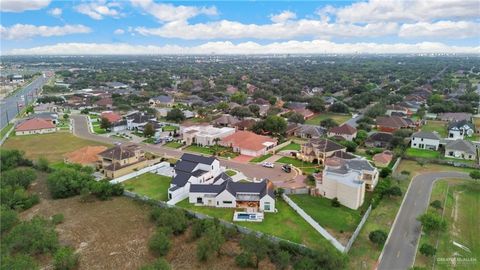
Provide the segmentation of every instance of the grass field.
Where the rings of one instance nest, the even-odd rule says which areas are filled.
[[[326,120],[324,119],[330,118],[339,124],[339,125],[345,122],[351,118],[351,115],[347,114],[326,113],[320,113],[322,114],[317,115],[310,119],[306,120],[305,124],[319,125],[321,121]]]
[[[329,245],[331,244],[317,232],[290,207],[281,199],[277,199],[275,207],[278,209],[278,213],[266,213],[263,221],[258,223],[252,222],[234,222],[235,224],[259,231],[298,243],[304,244],[312,248],[314,248]],[[224,220],[232,223],[234,209],[195,206],[187,201],[189,200],[182,200],[177,206]]]
[[[276,162],[280,163],[289,164],[298,168],[304,172],[305,173],[314,173],[319,169],[322,167],[317,164],[307,162],[293,158],[287,157],[283,157],[276,161]]]
[[[217,145],[208,147],[204,147],[195,145],[191,145],[185,148],[186,152],[187,151],[195,152],[208,155],[215,155],[215,154],[221,157],[227,157],[232,158],[238,156],[238,153],[234,153],[231,148],[221,146]]]
[[[426,158],[438,158],[441,156],[439,152],[431,150],[418,149],[414,148],[408,148],[406,151],[406,155],[411,157]]]
[[[421,130],[427,132],[432,132],[436,131],[442,137],[447,137],[447,127],[446,129],[447,123],[443,121],[428,120],[426,124],[421,127]]]
[[[237,174],[237,172],[232,170],[227,170],[225,173],[229,176],[231,177]]]
[[[323,227],[330,231],[334,231],[337,234],[344,232],[348,232],[353,233],[361,219],[360,211],[353,210],[343,206],[339,207],[335,207],[331,206],[331,200],[321,197],[316,197],[308,195],[288,195],[291,199],[309,215]]]
[[[251,159],[249,162],[256,163],[258,163],[263,161],[271,157],[273,155],[271,154],[265,154],[265,155]]]
[[[372,231],[378,229],[382,230],[388,233],[392,226],[395,218],[411,179],[415,175],[427,172],[450,171],[455,171],[468,172],[472,169],[459,168],[451,166],[432,164],[427,164],[423,166],[419,165],[417,162],[408,160],[402,160],[397,169],[398,172],[405,171],[410,172],[410,176],[407,179],[399,181],[398,184],[402,191],[402,198],[392,198],[382,200],[378,207],[372,210],[370,215],[360,233],[349,252],[349,269],[373,269],[382,249],[382,247],[372,244],[367,235]]]
[[[443,211],[443,218],[446,220],[448,228],[445,232],[426,234],[422,234],[419,246],[425,243],[427,243],[437,248],[437,258],[453,258],[457,256],[463,258],[474,258],[477,262],[457,265],[462,269],[478,269],[478,265],[480,257],[480,230],[478,230],[478,221],[476,217],[480,211],[480,184],[464,180],[450,179],[436,182],[432,191],[432,196],[430,202],[439,199],[442,203],[443,210],[436,210],[429,206],[428,211],[436,211],[441,215]],[[430,268],[433,266],[433,258],[426,257],[422,255],[417,251],[415,266]],[[435,269],[451,269],[455,266],[448,262],[437,262],[435,264]],[[467,247],[471,252],[466,251],[454,245],[453,241],[461,244]]]
[[[170,187],[171,177],[164,176],[152,173],[146,173],[122,183],[124,184],[125,189],[134,192],[138,194],[145,195],[152,199],[164,201],[168,201],[168,188]]]
[[[76,137],[69,133],[57,133],[35,135],[13,136],[8,138],[2,147],[6,149],[16,149],[24,151],[27,158],[33,159],[37,159],[42,156],[53,162],[62,161],[65,153],[71,152],[85,146],[94,145],[108,145],[83,139]]]
[[[161,129],[165,132],[170,131],[174,131],[179,129],[179,127],[170,125],[166,125],[168,126],[165,126]]]
[[[183,144],[178,142],[170,142],[166,143],[162,146],[164,146],[177,149],[183,146]]]
[[[300,151],[301,147],[301,145],[300,144],[294,143],[293,142],[291,143],[290,144],[283,147],[277,151],[277,152],[289,150],[293,150]]]

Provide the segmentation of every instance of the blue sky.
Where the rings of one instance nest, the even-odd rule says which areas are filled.
[[[186,1],[131,0],[113,1],[104,0],[82,1],[28,0],[1,0],[1,18],[2,54],[114,54],[227,53],[416,53],[480,53],[480,2],[476,0],[456,0],[422,1],[410,0],[326,1]]]

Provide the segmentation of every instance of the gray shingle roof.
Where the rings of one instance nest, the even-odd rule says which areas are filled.
[[[198,164],[197,162],[192,162],[185,160],[181,160],[175,164],[175,170],[177,171],[181,171],[185,172],[192,173],[194,169]]]
[[[184,153],[181,158],[182,161],[186,161],[199,163],[211,165],[216,159],[215,157],[207,157],[199,155],[190,154],[188,153]]]
[[[179,187],[181,187],[185,186],[189,179],[190,179],[191,175],[190,173],[181,171],[176,171],[176,176],[173,178],[171,183]]]
[[[467,153],[476,155],[476,149],[474,145],[468,141],[457,139],[457,140],[447,143],[446,147],[446,151],[451,150],[461,151]]]
[[[431,132],[427,132],[419,131],[421,132],[417,132],[412,135],[412,138],[422,138],[426,139],[439,140],[441,139],[439,135],[436,133]]]

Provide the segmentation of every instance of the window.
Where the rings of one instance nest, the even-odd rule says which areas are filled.
[[[197,197],[197,203],[203,203],[203,198],[201,197]]]
[[[264,205],[264,210],[266,211],[270,211],[271,210],[270,206],[270,202],[265,202]]]
[[[223,204],[232,204],[232,201],[223,201]]]

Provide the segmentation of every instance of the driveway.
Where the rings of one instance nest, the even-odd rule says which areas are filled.
[[[414,262],[418,242],[420,237],[421,229],[421,223],[415,219],[427,209],[433,184],[437,179],[452,178],[469,178],[468,174],[457,172],[435,172],[433,173],[427,173],[415,176],[412,181],[397,216],[392,229],[380,257],[380,261],[377,269],[382,270],[401,270],[410,269]]]
[[[287,181],[292,179],[292,174],[284,173],[278,165],[274,168],[265,168],[259,165],[248,163],[241,163],[231,160],[227,160],[219,158],[221,165],[227,168],[232,168],[241,172],[249,178],[257,178],[255,179],[266,178],[275,182],[280,181]],[[106,137],[90,133],[86,116],[82,115],[71,115],[73,122],[73,132],[75,136],[90,140],[109,144],[113,144],[115,142],[131,142],[125,139]],[[160,156],[167,157],[180,158],[182,154],[186,152],[181,150],[169,148],[151,144],[139,143],[143,150],[154,153]]]

